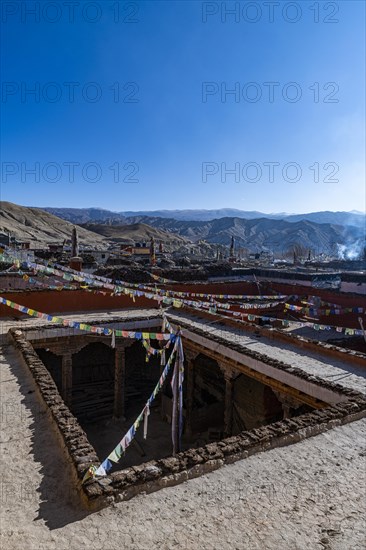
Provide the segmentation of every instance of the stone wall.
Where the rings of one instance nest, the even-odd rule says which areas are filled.
[[[328,388],[334,388],[337,393],[341,391],[347,395],[347,401],[294,418],[280,421],[273,424],[241,433],[218,442],[209,444],[197,449],[190,449],[175,456],[152,461],[111,474],[99,481],[92,479],[82,485],[81,481],[85,472],[91,464],[99,464],[99,460],[85,433],[64,403],[51,376],[31,345],[20,330],[10,329],[9,339],[19,353],[23,363],[30,371],[36,383],[38,394],[48,407],[53,424],[71,466],[70,470],[84,502],[89,509],[97,509],[116,501],[126,500],[142,492],[152,492],[164,487],[174,485],[217,469],[222,466],[263,451],[297,442],[342,424],[356,420],[366,416],[366,400],[363,395],[351,390],[344,390],[342,386],[324,382]],[[306,373],[302,373],[304,377],[310,377]]]

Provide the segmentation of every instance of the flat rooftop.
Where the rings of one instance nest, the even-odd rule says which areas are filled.
[[[34,380],[21,364],[17,353],[4,337],[10,328],[36,328],[45,325],[45,320],[23,319],[19,321],[5,320],[1,322],[0,377],[2,404],[2,472],[1,547],[12,549],[77,550],[85,546],[98,550],[163,548],[196,549],[305,549],[363,549],[366,543],[365,506],[366,482],[366,419],[362,419],[309,438],[290,446],[269,450],[225,466],[216,471],[148,495],[140,494],[130,501],[118,503],[97,512],[87,512],[79,502],[74,485],[64,465],[65,457],[50,426],[51,422],[44,406],[36,397]],[[238,328],[219,324],[186,312],[174,310],[169,313],[171,322],[197,334],[204,330],[207,339],[241,347],[290,364],[306,373],[366,394],[366,369],[347,360],[302,348],[295,344],[281,342]],[[83,313],[83,321],[114,322],[157,316],[157,309],[143,310]],[[80,312],[61,316],[80,320]]]

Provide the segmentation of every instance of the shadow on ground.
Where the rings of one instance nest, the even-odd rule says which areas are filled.
[[[11,372],[17,379],[22,397],[21,404],[26,407],[18,413],[22,415],[21,424],[27,423],[32,434],[31,438],[33,459],[28,466],[31,468],[36,466],[42,477],[41,485],[37,486],[29,486],[26,482],[22,482],[21,493],[21,498],[29,502],[33,501],[38,508],[34,521],[43,520],[50,530],[57,529],[74,522],[80,521],[91,513],[84,506],[73,482],[71,474],[71,467],[66,456],[63,452],[59,441],[47,413],[46,405],[38,400],[35,390],[35,383],[30,373],[18,360],[14,360],[15,352],[11,346],[3,346],[4,358],[0,360],[0,369],[4,362],[9,363]]]

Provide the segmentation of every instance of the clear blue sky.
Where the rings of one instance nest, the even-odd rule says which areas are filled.
[[[305,212],[323,210],[365,210],[364,160],[365,79],[364,1],[318,2],[282,2],[270,13],[268,4],[240,2],[237,15],[226,13],[236,2],[167,1],[117,2],[106,0],[92,3],[80,1],[72,14],[62,1],[38,15],[27,13],[36,3],[28,2],[15,2],[3,2],[2,62],[2,164],[1,199],[25,205],[79,207],[95,206],[118,211],[124,210],[229,207],[267,212]],[[275,82],[271,100],[268,82]],[[26,172],[35,167],[37,175]],[[276,163],[270,178],[270,165]],[[237,174],[225,174],[225,168]],[[232,88],[237,93],[225,95]],[[26,91],[35,88],[36,95]]]

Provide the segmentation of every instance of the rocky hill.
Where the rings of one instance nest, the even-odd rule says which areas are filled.
[[[146,242],[148,246],[153,237],[156,243],[157,244],[163,242],[165,250],[175,249],[189,244],[188,239],[170,232],[164,231],[158,228],[152,227],[143,223],[139,223],[122,225],[92,224],[90,223],[82,226],[85,229],[89,231],[93,231],[99,235],[106,237],[109,241],[133,244],[136,242]]]
[[[0,201],[0,232],[8,234],[20,241],[30,241],[32,246],[43,245],[50,243],[62,243],[65,239],[70,240],[74,225],[71,223],[39,209],[20,206],[13,203]],[[84,245],[99,248],[105,248],[107,244],[105,237],[98,235],[83,228],[78,228],[78,232],[79,242]]]

